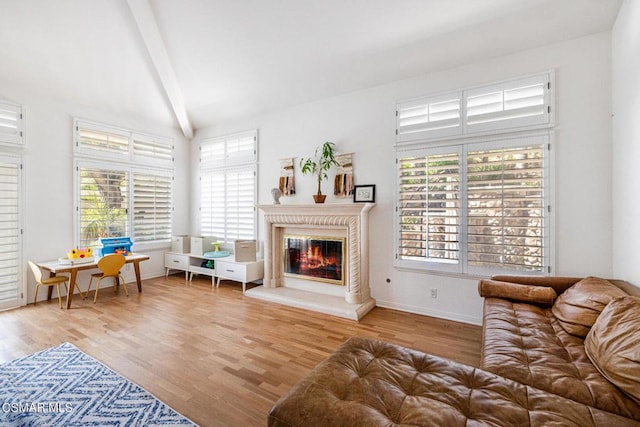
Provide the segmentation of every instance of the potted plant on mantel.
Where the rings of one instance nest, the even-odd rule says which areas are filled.
[[[334,166],[339,166],[339,164],[335,158],[335,144],[327,141],[320,147],[316,148],[314,158],[301,158],[300,165],[303,175],[316,175],[318,184],[317,190],[317,194],[313,195],[315,203],[324,203],[326,196],[321,193],[321,185],[323,180],[328,178],[327,172]]]

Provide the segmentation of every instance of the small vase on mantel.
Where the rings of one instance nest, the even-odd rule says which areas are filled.
[[[316,204],[324,203],[326,198],[326,195],[320,194],[316,194],[312,196]]]

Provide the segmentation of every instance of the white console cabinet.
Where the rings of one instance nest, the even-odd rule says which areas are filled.
[[[188,280],[188,275],[190,262],[190,258],[188,254],[172,253],[170,252],[165,254],[165,269],[166,267],[165,277],[167,277],[170,270],[181,270],[185,272],[185,280]]]
[[[194,274],[200,274],[212,277],[212,285],[220,286],[220,278],[241,282],[243,293],[246,291],[246,283],[261,279],[264,277],[264,264],[263,260],[240,262],[236,262],[233,254],[227,257],[217,258],[208,258],[198,255],[169,252],[165,254],[165,264],[166,272],[165,276],[168,276],[170,270],[180,270],[185,272],[185,280],[191,280]],[[214,260],[214,268],[206,268],[201,266],[202,261]],[[217,277],[217,283],[215,283],[215,277]]]
[[[168,276],[170,270],[180,270],[185,272],[185,280],[191,280],[194,274],[198,274],[210,276],[212,279],[212,285],[214,284],[215,268],[210,268],[202,267],[201,265],[204,261],[208,261],[212,259],[202,256],[190,254],[176,253],[169,252],[165,254],[165,265],[166,271],[165,276]]]
[[[241,282],[242,284],[242,290],[245,294],[247,282],[250,282],[264,278],[264,260],[251,261],[237,262],[232,254],[232,256],[216,259],[215,263],[217,280],[216,286],[219,286],[221,278]]]

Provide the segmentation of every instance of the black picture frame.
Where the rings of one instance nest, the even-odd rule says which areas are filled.
[[[375,203],[375,185],[354,185],[354,193],[353,203]]]

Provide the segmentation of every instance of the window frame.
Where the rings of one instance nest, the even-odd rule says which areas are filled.
[[[480,86],[408,100],[415,103],[434,100],[451,98],[452,94],[461,94],[462,105],[460,135],[439,135],[437,131],[432,135],[422,134],[420,138],[414,139],[403,137],[399,129],[399,119],[396,111],[396,158],[394,230],[394,267],[399,269],[465,277],[485,277],[496,273],[525,275],[532,274],[550,275],[555,265],[555,216],[553,207],[555,203],[554,182],[555,163],[554,158],[555,136],[553,129],[555,122],[555,98],[554,75],[553,70],[547,72]],[[508,146],[513,147],[524,147],[536,139],[543,148],[543,223],[542,270],[531,271],[496,267],[483,267],[470,265],[468,261],[468,194],[467,167],[468,153],[479,149],[486,150]],[[401,159],[422,153],[431,155],[451,153],[453,150],[459,152],[459,216],[458,233],[459,253],[457,262],[426,260],[407,260],[400,257],[401,232],[400,227],[401,197]],[[504,126],[499,126],[494,129],[467,130],[466,94],[493,88],[511,87],[520,82],[547,81],[545,96],[547,119],[535,124],[528,123],[515,125],[507,120]],[[406,100],[401,100],[398,105],[409,105]]]
[[[237,239],[257,239],[258,233],[258,217],[257,213],[258,187],[258,148],[259,142],[257,129],[240,132],[208,138],[201,140],[199,146],[199,189],[200,199],[199,214],[200,234],[215,237],[227,242],[231,242]],[[251,171],[253,175],[252,222],[251,220],[252,235],[239,236],[240,232],[240,226],[232,233],[225,220],[222,235],[212,232],[213,228],[204,230],[203,212],[214,210],[212,206],[204,207],[205,200],[203,189],[203,178],[215,173],[222,174],[226,180],[228,175],[243,170]],[[244,151],[244,155],[235,156],[229,154],[231,145],[250,138],[253,140],[252,147]],[[217,149],[222,158],[216,157],[210,153],[216,150],[215,145],[221,145],[223,150]],[[225,211],[227,211],[228,189],[225,183]]]
[[[0,99],[0,127],[2,124],[2,120],[16,120],[15,132],[0,132],[0,146],[11,147],[23,147],[25,138],[24,136],[25,130],[25,109],[23,105]],[[11,113],[15,113],[15,119],[11,117]]]
[[[16,165],[17,175],[17,181],[16,185],[17,191],[17,228],[15,229],[17,233],[17,259],[16,272],[17,281],[16,285],[17,291],[16,299],[0,302],[0,311],[18,307],[26,304],[26,277],[24,267],[24,243],[23,238],[24,222],[24,206],[25,184],[24,174],[25,166],[25,160],[22,153],[13,153],[0,149],[0,162]]]
[[[438,143],[449,140],[458,140],[471,137],[494,136],[515,132],[530,131],[553,128],[555,124],[555,73],[553,69],[543,72],[455,90],[441,92],[429,95],[400,100],[396,102],[396,147],[408,146],[416,144],[421,145],[429,142]],[[479,124],[469,124],[468,109],[468,102],[470,98],[492,91],[496,92],[514,89],[520,85],[531,85],[537,83],[543,85],[543,105],[547,111],[539,120],[525,120],[519,119],[498,121],[495,125]],[[458,126],[442,129],[438,128],[412,132],[404,132],[402,122],[402,110],[435,104],[446,100],[452,101],[459,100],[459,107]]]
[[[74,245],[79,246],[83,240],[81,234],[82,230],[80,206],[81,196],[81,182],[80,173],[83,168],[96,168],[109,171],[120,171],[128,173],[127,214],[127,228],[126,235],[131,238],[137,250],[148,250],[166,247],[170,244],[173,227],[174,197],[174,187],[175,171],[173,166],[174,158],[173,153],[174,147],[172,139],[134,131],[75,118],[74,123],[74,206]],[[171,215],[169,237],[151,240],[139,240],[135,233],[135,218],[134,203],[135,195],[134,178],[135,174],[154,175],[165,177],[170,176],[170,209]],[[111,152],[102,148],[94,149],[81,143],[80,131],[105,132],[126,138],[127,142],[127,148],[126,152],[122,150]],[[155,158],[156,151],[152,149],[150,156],[142,157],[136,152],[135,145],[136,141],[148,142],[161,147],[166,147],[165,153],[159,159]],[[166,154],[167,149],[171,153],[170,160]]]

